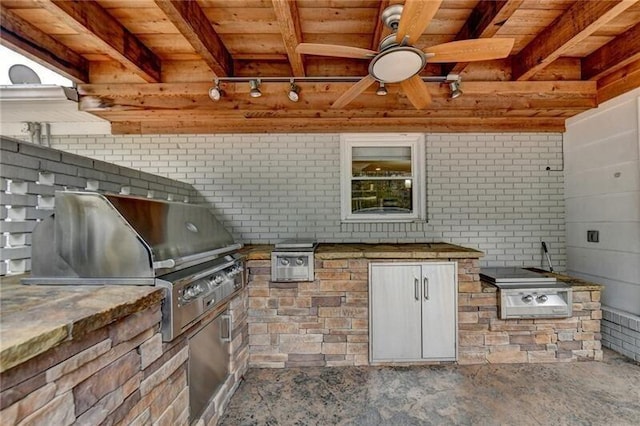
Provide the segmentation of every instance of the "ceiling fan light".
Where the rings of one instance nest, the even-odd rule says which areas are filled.
[[[378,89],[376,91],[376,95],[381,96],[386,96],[388,93],[387,88],[386,90],[385,83],[380,81]]]
[[[415,48],[407,46],[402,46],[391,48],[381,53],[372,60],[369,66],[369,72],[373,77],[379,81],[387,83],[394,83],[403,81],[417,74],[423,69],[426,64],[426,60],[423,52]]]
[[[449,83],[450,92],[450,99],[454,99],[462,95],[463,94],[462,90],[460,90],[458,81],[453,81]]]
[[[250,83],[250,91],[249,93],[251,97],[256,98],[261,97],[262,95],[261,91],[259,89],[259,84],[260,86],[259,80],[250,80],[249,85]]]
[[[211,100],[215,101],[219,101],[224,95],[224,91],[220,88],[218,79],[215,82],[215,86],[209,89],[209,96]]]
[[[292,81],[291,80],[290,89],[288,93],[288,98],[293,102],[298,102],[299,100],[299,96],[300,88]]]

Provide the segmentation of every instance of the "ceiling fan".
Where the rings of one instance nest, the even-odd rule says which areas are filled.
[[[393,31],[390,35],[382,39],[379,45],[379,51],[349,46],[308,43],[300,43],[295,50],[301,54],[366,59],[371,59],[368,70],[370,74],[360,80],[344,93],[332,104],[331,108],[342,108],[352,101],[376,81],[383,83],[399,83],[411,103],[418,109],[425,109],[431,102],[431,96],[419,74],[427,63],[442,63],[483,61],[507,57],[512,50],[515,40],[510,38],[494,38],[462,40],[435,45],[421,50],[413,46],[427,27],[439,8],[443,0],[406,0],[404,5],[393,5],[386,8],[381,15],[382,22]]]

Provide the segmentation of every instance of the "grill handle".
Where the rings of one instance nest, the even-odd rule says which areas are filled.
[[[222,248],[173,259],[173,258],[153,262],[154,269],[172,268],[192,263],[203,263],[206,261],[214,259],[223,254],[238,250],[244,246],[240,243],[236,243]]]
[[[231,316],[227,314],[220,315],[223,320],[227,320],[222,322],[221,335],[221,341],[224,342],[231,342]]]

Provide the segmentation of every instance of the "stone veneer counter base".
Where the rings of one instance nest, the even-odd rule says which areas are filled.
[[[164,295],[160,288],[148,286],[28,286],[19,284],[20,276],[2,277],[0,292],[0,341],[2,345],[0,355],[0,373],[66,341],[75,340],[95,330],[129,315],[160,303]]]
[[[54,424],[108,424],[115,425],[146,424],[215,425],[229,400],[248,368],[248,330],[247,323],[248,291],[245,287],[230,301],[206,314],[172,342],[163,342],[160,330],[162,301],[164,293],[161,288],[148,286],[26,286],[19,284],[19,277],[2,277],[0,327],[2,370],[0,374],[0,414],[3,424],[49,425]],[[210,401],[199,419],[190,419],[188,378],[189,337],[226,308],[231,319],[230,374]]]
[[[247,246],[249,277],[249,352],[250,366],[272,368],[311,366],[369,365],[369,323],[368,268],[371,261],[406,262],[452,261],[458,264],[458,364],[559,362],[602,359],[600,324],[601,317],[600,296],[602,286],[556,273],[557,280],[573,285],[573,317],[564,319],[502,320],[498,318],[497,287],[479,281],[479,258],[483,255],[480,251],[445,243],[401,244],[321,244],[317,248],[315,259],[315,280],[311,282],[271,282],[270,255],[273,245]]]

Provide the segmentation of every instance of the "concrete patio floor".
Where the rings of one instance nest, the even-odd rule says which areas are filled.
[[[439,425],[640,425],[640,365],[612,351],[605,350],[604,361],[549,364],[488,365],[460,366],[303,368],[281,369],[251,369],[232,398],[219,424],[224,425]]]

